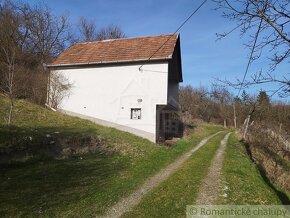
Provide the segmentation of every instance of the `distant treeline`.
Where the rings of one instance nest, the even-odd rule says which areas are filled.
[[[282,102],[283,101],[272,101],[265,91],[261,91],[255,96],[250,95],[244,91],[242,93],[237,99],[227,88],[216,86],[212,86],[210,91],[202,87],[198,88],[194,88],[191,86],[180,87],[179,95],[180,113],[184,122],[191,122],[195,119],[200,119],[207,122],[230,126],[234,126],[234,114],[236,114],[236,123],[238,128],[242,127],[248,115],[251,114],[250,124],[258,123],[261,124],[266,125],[272,128],[277,128],[286,131],[290,134],[290,105]]]

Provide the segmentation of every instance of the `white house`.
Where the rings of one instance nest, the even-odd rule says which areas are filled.
[[[66,77],[71,84],[73,84],[68,97],[64,99],[59,108],[62,111],[69,114],[92,120],[100,124],[120,129],[140,136],[155,142],[174,135],[178,132],[179,126],[177,117],[178,105],[178,96],[179,82],[182,82],[181,54],[180,49],[180,34],[166,35],[106,40],[92,42],[76,43],[66,50],[51,64],[47,65],[51,74],[60,74]]]

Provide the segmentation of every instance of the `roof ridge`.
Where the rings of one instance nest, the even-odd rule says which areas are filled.
[[[164,36],[170,36],[177,35],[178,37],[179,33],[173,33],[171,34],[167,33],[169,34],[164,34],[152,36],[148,35],[150,36],[143,36],[131,37],[119,38],[111,39],[99,40],[84,42],[77,42],[73,45],[78,44],[82,44],[99,43],[104,42],[115,41],[128,40],[133,39],[148,38],[152,38]]]

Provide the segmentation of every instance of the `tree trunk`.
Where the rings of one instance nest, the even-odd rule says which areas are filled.
[[[8,123],[7,124],[9,128],[12,124],[12,122],[13,114],[14,104],[12,96],[9,96],[10,100],[10,104],[8,116]]]
[[[250,119],[250,115],[248,115],[245,121],[245,126],[244,127],[242,139],[245,139],[246,137],[247,132],[249,124]]]
[[[279,127],[279,131],[281,134],[282,128],[282,123],[280,123]]]
[[[237,124],[236,111],[235,102],[233,106],[234,112],[234,127],[237,128]]]

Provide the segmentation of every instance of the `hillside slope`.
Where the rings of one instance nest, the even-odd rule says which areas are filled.
[[[1,115],[0,134],[0,149],[2,153],[0,167],[0,217],[17,217],[22,216],[37,217],[41,216],[76,217],[88,217],[103,213],[121,198],[128,195],[138,187],[150,176],[154,174],[194,146],[203,138],[222,129],[218,126],[205,126],[194,128],[190,136],[169,147],[157,145],[145,139],[114,129],[100,126],[88,121],[54,112],[22,100],[15,102],[14,125],[9,131],[5,125],[4,114],[7,110],[7,99],[0,96],[0,111]],[[7,162],[4,157],[13,157],[19,159],[19,154],[26,155],[24,159],[30,159],[23,162]],[[66,153],[60,152],[60,148],[71,150]],[[62,143],[61,148],[56,145]],[[49,158],[49,154],[56,158]]]
[[[92,152],[111,153],[129,153],[132,155],[138,155],[144,151],[144,148],[148,149],[156,146],[147,140],[125,132],[119,131],[113,128],[109,128],[98,125],[92,122],[75,117],[65,115],[58,112],[54,112],[34,104],[21,100],[16,100],[13,116],[13,127],[9,130],[6,126],[5,120],[8,109],[8,99],[0,95],[0,155],[2,155],[2,160],[9,158],[25,159],[36,156],[42,155],[47,155],[62,158],[73,155],[83,154]]]

